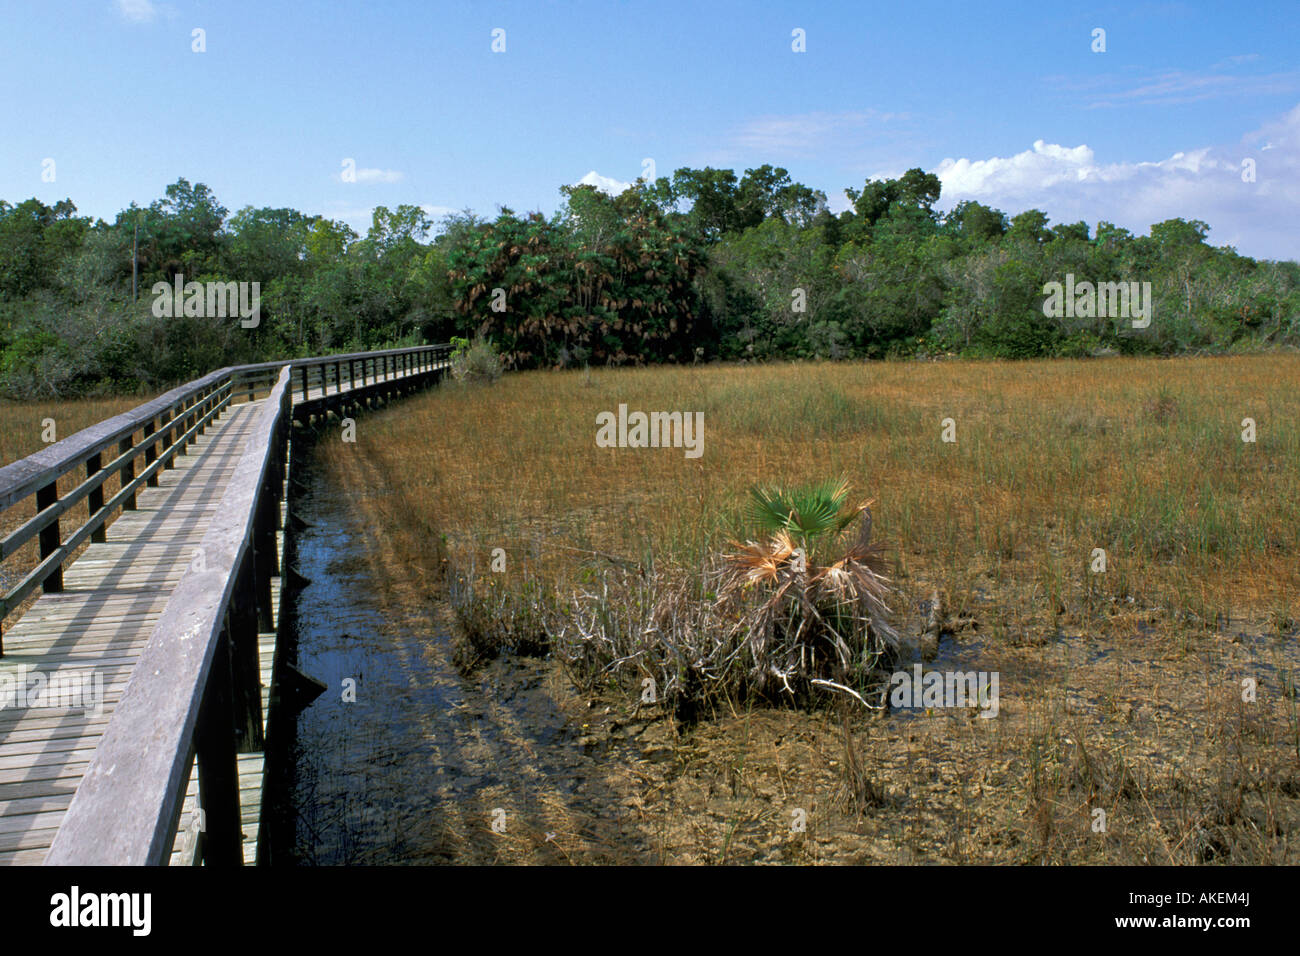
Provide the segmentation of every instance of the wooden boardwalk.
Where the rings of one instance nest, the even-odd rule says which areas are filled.
[[[137,659],[180,577],[200,553],[197,549],[243,449],[241,441],[261,402],[235,405],[168,470],[161,471],[158,488],[147,488],[137,496],[137,510],[125,512],[107,529],[107,542],[90,544],[84,553],[64,570],[64,592],[43,595],[5,635],[5,655],[0,660],[0,674],[37,670],[46,673],[76,671],[102,679],[103,705],[99,716],[79,706],[0,709],[0,864],[41,862]]]
[[[205,556],[199,546],[218,518],[218,507],[254,433],[265,399],[227,405],[170,468],[157,471],[157,487],[140,487],[134,510],[125,510],[63,570],[61,593],[44,593],[4,632],[0,672],[0,705],[6,685],[33,693],[32,673],[45,674],[47,697],[0,708],[0,865],[43,863],[134,669],[180,580],[190,568],[201,569]],[[262,794],[263,754],[259,752],[238,755],[240,817],[245,864],[255,863]],[[197,862],[199,782],[191,757],[189,780],[171,855],[172,865]],[[381,373],[352,377],[321,371],[293,395],[294,405],[319,405],[322,399],[369,387],[386,378]],[[257,635],[263,726],[269,711],[276,633],[274,627]],[[274,622],[278,628],[280,578],[271,579]],[[278,531],[276,553],[283,553],[283,531]],[[284,495],[279,496],[282,519],[285,515]]]

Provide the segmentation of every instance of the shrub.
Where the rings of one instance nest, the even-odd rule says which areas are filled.
[[[453,377],[457,382],[465,384],[480,383],[491,384],[498,380],[502,373],[502,364],[498,354],[490,342],[481,337],[477,337],[472,341],[460,337],[452,339],[451,372]]]
[[[657,697],[673,705],[679,716],[691,716],[705,701],[751,694],[771,700],[806,701],[818,689],[831,689],[869,703],[869,696],[883,697],[880,675],[896,656],[898,636],[889,623],[885,599],[892,589],[883,574],[883,546],[870,543],[871,521],[867,503],[847,505],[848,486],[840,481],[790,493],[755,489],[753,515],[766,536],[712,557],[699,571],[622,569],[605,572],[546,620],[550,646],[579,686],[590,690],[605,682],[622,684],[653,679]]]

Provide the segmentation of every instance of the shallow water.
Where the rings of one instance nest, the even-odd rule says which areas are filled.
[[[329,688],[293,719],[285,754],[277,756],[272,861],[313,865],[466,862],[495,860],[491,826],[495,813],[506,807],[513,829],[545,830],[540,804],[568,803],[591,769],[573,728],[542,687],[541,666],[532,660],[497,662],[472,680],[463,680],[451,663],[450,638],[406,619],[388,618],[375,600],[376,572],[365,560],[362,520],[349,500],[318,474],[307,473],[308,490],[295,500],[295,513],[311,525],[296,533],[296,568],[309,582],[296,594],[292,628],[297,644],[297,667]]]

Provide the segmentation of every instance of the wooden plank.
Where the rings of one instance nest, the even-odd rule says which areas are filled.
[[[142,653],[134,673],[60,826],[45,862],[57,864],[157,864],[165,861],[173,849],[176,824],[184,808],[185,789],[203,697],[235,583],[235,574],[248,552],[258,498],[271,457],[270,435],[278,426],[286,398],[287,370],[270,399],[258,406],[260,412],[239,464],[222,493],[221,519],[212,521],[203,537],[204,568],[191,568],[178,582]],[[119,766],[132,766],[132,774],[114,773]]]
[[[189,540],[201,541],[202,524],[186,525],[196,517],[210,523],[218,503],[202,497],[227,485],[254,425],[256,406],[233,409],[192,447],[193,457],[178,459],[178,468],[161,474],[159,487],[137,490],[137,509],[110,525],[107,542],[90,544],[80,560],[69,566],[67,580],[73,587],[61,594],[41,597],[7,634],[6,658],[0,659],[0,673],[11,673],[20,663],[46,671],[93,669],[103,679],[104,712],[96,718],[75,710],[33,710],[20,717],[0,712],[0,809],[8,851],[0,849],[0,862],[33,862],[34,843],[50,844],[56,829],[42,825],[54,818],[17,811],[38,809],[60,819],[88,767],[153,625],[166,608],[167,594],[163,589],[141,587],[140,581],[179,581],[189,564],[191,549],[176,541],[177,530],[185,529]],[[118,572],[130,562],[148,563],[143,575]],[[182,517],[169,509],[181,505]]]
[[[173,433],[184,455],[165,451],[144,460],[159,467],[134,483],[135,510],[125,510],[127,497],[122,491],[103,504],[105,513],[121,506],[117,519],[71,563],[65,562],[64,592],[38,598],[6,636],[6,657],[0,660],[0,674],[24,664],[49,672],[94,670],[103,683],[102,713],[88,715],[78,708],[0,715],[0,864],[58,862],[64,844],[77,856],[85,845],[67,825],[84,796],[105,780],[95,769],[112,755],[135,770],[115,782],[141,783],[144,792],[173,792],[175,811],[168,811],[165,796],[152,811],[137,812],[138,802],[112,800],[108,823],[103,814],[81,831],[86,840],[98,841],[99,862],[131,862],[110,847],[123,822],[135,821],[144,830],[175,834],[169,857],[176,862],[185,833],[171,821],[198,806],[199,784],[192,770],[192,726],[157,715],[158,707],[193,713],[203,670],[204,627],[193,630],[198,605],[215,625],[229,603],[230,572],[247,546],[249,520],[263,484],[276,416],[301,399],[301,388],[287,388],[292,368],[310,403],[334,405],[344,393],[369,394],[445,368],[446,348],[421,348],[264,365],[236,368],[220,392],[193,393],[192,399],[159,398],[155,441]],[[262,794],[263,754],[238,755],[235,782],[245,862],[254,863]],[[269,631],[256,636],[256,668],[265,722],[276,636]],[[230,403],[232,393],[277,375],[272,401]],[[124,443],[107,451],[118,456],[90,476],[135,462],[134,447]],[[279,617],[279,579],[271,579],[271,614]],[[149,761],[168,749],[155,747],[159,740],[176,742],[171,759]],[[196,425],[215,405],[218,415],[202,435]],[[189,566],[196,546],[203,550],[207,571]],[[279,525],[287,513],[283,484],[277,485]],[[126,718],[148,709],[151,728]],[[159,634],[174,638],[161,657]],[[150,861],[158,862],[157,839],[150,839]],[[276,553],[283,549],[283,531],[275,530]],[[274,473],[281,482],[288,476],[278,463]],[[167,678],[171,691],[149,678]],[[354,378],[356,359],[366,374]],[[127,724],[146,733],[126,733]]]

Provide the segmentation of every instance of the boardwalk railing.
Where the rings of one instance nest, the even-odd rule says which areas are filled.
[[[294,401],[306,406],[317,403],[346,391],[359,391],[364,383],[396,381],[434,371],[446,363],[451,346],[438,345],[227,367],[172,390],[147,403],[77,433],[30,456],[0,469],[0,514],[30,497],[35,497],[34,515],[0,540],[0,568],[34,537],[39,541],[39,564],[25,572],[9,590],[0,592],[0,651],[3,655],[3,621],[39,586],[46,594],[62,591],[62,567],[85,541],[104,541],[106,523],[118,509],[135,510],[135,494],[142,485],[157,486],[157,471],[169,467],[232,401],[264,394],[287,367]],[[85,499],[88,503],[88,518],[72,530],[62,528],[60,518]],[[57,483],[69,475],[80,475],[84,465],[84,479],[61,495]],[[105,501],[104,484],[115,475],[120,477],[120,490]],[[383,389],[373,384],[366,388],[367,396]]]
[[[61,568],[84,540],[101,540],[113,510],[134,508],[136,491],[172,462],[237,397],[252,400],[270,389],[235,470],[200,545],[204,560],[183,574],[154,627],[50,847],[47,864],[163,864],[171,854],[192,762],[197,761],[205,862],[236,865],[243,861],[236,753],[263,748],[257,637],[273,627],[271,577],[279,573],[282,556],[276,551],[292,417],[389,393],[446,369],[450,346],[428,346],[225,368],[180,387],[140,407],[82,431],[0,471],[0,512],[35,494],[37,513],[0,542],[0,558],[39,535],[40,562],[0,599],[0,620],[37,586],[54,593],[62,588]],[[58,518],[86,498],[90,517],[64,538]],[[85,466],[85,478],[60,497],[57,480]],[[120,474],[120,491],[105,501],[103,482]]]
[[[191,760],[197,758],[206,862],[237,865],[243,861],[238,792],[237,755],[241,743],[260,746],[261,711],[257,657],[258,623],[270,627],[270,578],[276,562],[275,534],[286,428],[290,416],[289,369],[284,369],[272,390],[200,548],[204,563],[183,575],[152,632],[50,848],[46,864],[113,865],[162,865],[170,855],[178,827]]]
[[[174,460],[231,402],[234,369],[226,368],[172,390],[135,409],[103,421],[26,458],[0,468],[0,513],[31,497],[35,497],[35,514],[0,541],[0,566],[35,536],[39,541],[39,562],[0,598],[0,623],[39,585],[47,593],[59,593],[63,587],[62,567],[84,541],[104,541],[106,522],[117,509],[134,510],[136,493],[142,485],[157,486],[159,469],[174,467]],[[88,518],[65,536],[59,519],[82,500],[88,501]],[[79,473],[83,466],[85,478],[60,496],[58,480]],[[120,476],[120,490],[106,501],[103,485],[114,476]],[[3,638],[0,634],[0,655],[3,651]]]

